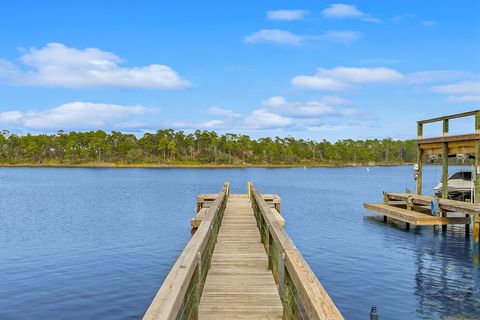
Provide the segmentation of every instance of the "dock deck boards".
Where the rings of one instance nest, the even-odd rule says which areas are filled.
[[[376,213],[382,215],[402,221],[414,225],[437,225],[460,224],[470,224],[470,218],[466,217],[446,217],[434,216],[423,213],[418,212],[397,207],[382,203],[367,203],[363,205],[366,209]]]
[[[443,209],[454,212],[460,212],[476,214],[474,213],[480,213],[480,205],[472,203],[458,201],[454,200],[437,198],[431,196],[421,195],[408,194],[404,193],[387,193],[387,197],[392,200],[400,200],[404,201],[411,197],[414,204],[430,206],[431,200],[437,200],[441,209]]]
[[[260,239],[260,235],[251,205],[247,195],[237,195],[231,194],[228,200],[212,258],[211,267],[208,273],[199,306],[199,319],[282,319],[282,305],[272,273],[268,268],[268,261],[266,253]]]

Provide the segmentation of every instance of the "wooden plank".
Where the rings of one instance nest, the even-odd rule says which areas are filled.
[[[167,276],[143,317],[146,320],[171,320],[176,319],[178,313],[183,303],[184,298],[197,266],[197,254],[203,252],[207,244],[213,223],[220,211],[222,204],[226,199],[229,188],[228,184],[225,184],[215,201],[214,205],[208,211],[205,216],[197,231],[192,237],[177,260]]]
[[[254,200],[258,205],[260,211],[268,226],[269,233],[278,249],[285,254],[285,267],[302,302],[303,308],[309,319],[344,319],[340,312],[303,257],[295,246],[271,211],[267,204],[252,184],[251,190]]]
[[[475,153],[475,139],[470,141],[447,142],[448,152],[449,155],[464,154],[471,154]],[[425,153],[431,155],[441,155],[443,152],[443,143],[432,143],[430,144],[423,144],[419,145],[421,150]]]
[[[471,116],[475,115],[479,110],[476,110],[472,111],[455,114],[439,117],[429,119],[421,120],[417,121],[418,124],[423,124],[437,122],[441,121],[446,120],[464,117]]]
[[[449,142],[448,145],[449,148],[456,148],[471,147],[475,147],[475,141],[471,140],[469,141],[459,141]]]
[[[195,217],[191,219],[191,227],[195,229],[199,227],[201,222],[202,222],[208,210],[208,208],[202,207],[197,213]]]
[[[199,212],[201,208],[206,207],[210,207],[218,196],[218,194],[201,194],[197,196],[197,199],[196,212]]]
[[[420,147],[423,150],[429,151],[433,149],[436,150],[442,150],[443,146],[443,143],[431,143],[427,144],[421,144]]]
[[[365,203],[364,208],[378,214],[386,216],[397,220],[415,225],[437,225],[460,224],[470,224],[470,218],[466,217],[447,217],[433,216],[421,213],[411,210],[400,208],[382,203]]]
[[[411,198],[414,204],[428,206],[430,206],[432,200],[437,200],[439,204],[440,209],[455,212],[467,213],[471,214],[480,213],[480,204],[476,204],[465,202],[447,199],[441,199],[430,196],[409,194],[403,193],[386,193],[387,197],[391,200],[401,200],[405,201],[409,198]]]
[[[428,138],[418,139],[417,142],[418,145],[432,144],[448,142],[454,142],[478,140],[480,139],[480,134],[475,133],[473,134],[469,134],[457,135],[447,136]]]
[[[232,195],[228,200],[212,258],[210,271],[208,272],[199,307],[199,319],[281,319],[283,307],[272,275],[268,267],[268,260],[264,248],[260,241],[260,236],[251,205],[247,195],[242,196]]]

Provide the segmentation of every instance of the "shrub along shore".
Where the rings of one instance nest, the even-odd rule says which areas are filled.
[[[395,165],[413,163],[416,157],[416,140],[394,140],[389,138],[381,139],[357,140],[347,139],[331,142],[324,140],[297,139],[292,137],[282,137],[253,139],[246,135],[232,134],[228,133],[220,135],[214,131],[197,131],[189,133],[167,129],[151,133],[146,133],[141,137],[131,134],[114,131],[107,133],[101,130],[85,132],[67,132],[59,131],[54,134],[18,135],[5,130],[0,134],[0,165],[5,166],[89,167],[245,167],[285,167],[314,166],[325,167],[371,165]]]

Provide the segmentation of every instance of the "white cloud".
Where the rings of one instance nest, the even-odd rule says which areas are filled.
[[[340,66],[333,69],[319,69],[319,72],[317,74],[353,83],[368,83],[385,82],[389,82],[403,80],[404,76],[396,70],[388,68],[381,67],[375,68],[364,68],[344,67]]]
[[[263,130],[283,128],[292,126],[294,123],[292,119],[270,111],[266,109],[255,109],[251,114],[251,115],[246,117],[242,126],[247,129]]]
[[[248,36],[244,38],[245,42],[250,43],[261,43],[268,42],[277,44],[292,45],[299,45],[303,42],[303,38],[288,31],[281,30],[275,29],[264,29],[257,31]]]
[[[423,71],[411,73],[407,75],[407,79],[409,83],[416,84],[437,82],[450,81],[460,79],[471,78],[475,76],[472,73],[463,71],[449,70],[435,70],[433,71]]]
[[[422,25],[426,27],[432,27],[436,25],[436,22],[434,21],[428,20],[424,20],[426,21],[421,21]]]
[[[263,106],[276,107],[287,104],[286,103],[286,99],[284,97],[280,96],[273,96],[263,101],[262,102]]]
[[[280,108],[270,109],[280,114],[293,117],[302,118],[308,118],[316,116],[330,115],[336,112],[336,110],[333,105],[329,105],[321,101],[311,100],[312,101],[300,102],[290,102],[283,107]]]
[[[5,112],[0,112],[0,123],[3,124],[8,124],[15,123],[20,122],[23,116],[22,112],[16,111],[9,111]]]
[[[332,69],[319,68],[316,74],[312,76],[300,75],[293,78],[291,82],[294,86],[302,88],[329,91],[341,91],[349,88],[354,84],[382,83],[400,81],[405,78],[401,73],[393,69],[381,67],[377,68],[357,68],[340,66]]]
[[[330,31],[317,35],[299,35],[288,31],[276,29],[262,29],[251,34],[245,37],[244,41],[248,43],[270,43],[282,45],[287,45],[298,46],[310,43],[318,43],[333,42],[345,44],[351,43],[357,40],[361,37],[361,33],[353,31]]]
[[[324,96],[317,99],[305,101],[290,101],[281,96],[275,96],[261,102],[264,107],[254,110],[250,115],[246,117],[244,122],[239,124],[248,129],[264,130],[273,129],[287,128],[299,130],[310,130],[314,128],[336,125],[363,115],[354,108],[350,107],[346,108],[341,106],[351,104],[350,100],[335,96]]]
[[[41,49],[31,48],[18,59],[24,64],[22,68],[6,60],[0,60],[0,77],[13,84],[36,86],[56,86],[73,88],[96,87],[141,88],[166,89],[177,89],[189,87],[190,83],[179,76],[177,72],[165,65],[154,64],[140,67],[121,67],[122,59],[113,53],[94,48],[79,49],[68,47],[60,43],[50,43]]]
[[[447,100],[450,102],[455,103],[480,103],[480,95],[465,95],[463,96],[449,96]]]
[[[24,112],[16,111],[0,112],[0,124],[6,125],[17,126],[32,129],[78,129],[82,130],[89,129],[104,129],[107,127],[120,128],[141,127],[144,123],[133,118],[133,117],[142,115],[152,111],[142,106],[127,106],[112,104],[108,104],[85,102],[71,102],[54,108],[41,111],[32,111]]]
[[[374,17],[369,14],[364,13],[359,10],[353,5],[339,3],[337,4],[332,4],[328,7],[322,10],[322,15],[329,18],[350,18],[359,19],[363,21],[378,23],[381,21]]]
[[[334,105],[350,105],[351,103],[351,101],[347,99],[341,97],[335,96],[323,96],[321,99],[321,101],[327,104]]]
[[[434,86],[432,87],[432,91],[439,93],[459,94],[463,93],[470,94],[480,94],[480,82],[478,81],[462,81],[464,82],[460,82],[451,84]]]
[[[228,109],[217,107],[214,108],[214,112],[217,118],[204,122],[196,123],[178,122],[170,123],[174,128],[188,129],[253,130],[290,129],[299,130],[309,130],[313,128],[342,124],[346,120],[350,120],[364,116],[354,108],[342,106],[352,104],[349,100],[340,97],[332,96],[324,96],[316,99],[305,101],[290,101],[282,96],[274,96],[262,101],[261,107],[255,109],[248,114],[242,115],[236,113]],[[232,112],[238,116],[231,117]]]
[[[324,40],[332,42],[336,42],[340,43],[347,44],[351,43],[357,40],[361,37],[361,33],[353,31],[328,31],[316,37],[312,37],[312,40],[316,38],[320,40]]]
[[[209,108],[208,113],[212,115],[216,115],[223,116],[229,118],[236,118],[240,116],[241,115],[229,109],[226,109],[216,106]]]
[[[311,76],[299,75],[301,76],[296,76],[291,80],[292,84],[296,87],[308,89],[328,91],[340,91],[345,90],[349,85],[344,82],[315,75],[316,76]]]
[[[208,121],[203,123],[199,126],[198,127],[202,128],[213,129],[224,128],[226,123],[224,120],[210,120]]]
[[[270,20],[282,20],[289,21],[300,20],[304,19],[308,12],[304,10],[271,10],[267,12],[267,19]]]

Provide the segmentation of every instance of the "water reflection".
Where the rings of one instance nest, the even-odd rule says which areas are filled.
[[[418,319],[467,319],[474,316],[480,317],[479,302],[480,304],[478,282],[479,278],[478,255],[478,247],[473,244],[470,237],[465,239],[465,231],[463,227],[449,227],[448,232],[438,232],[432,237],[417,237],[416,243],[418,248],[416,259],[417,270],[415,278],[415,294],[418,298],[417,315]]]

